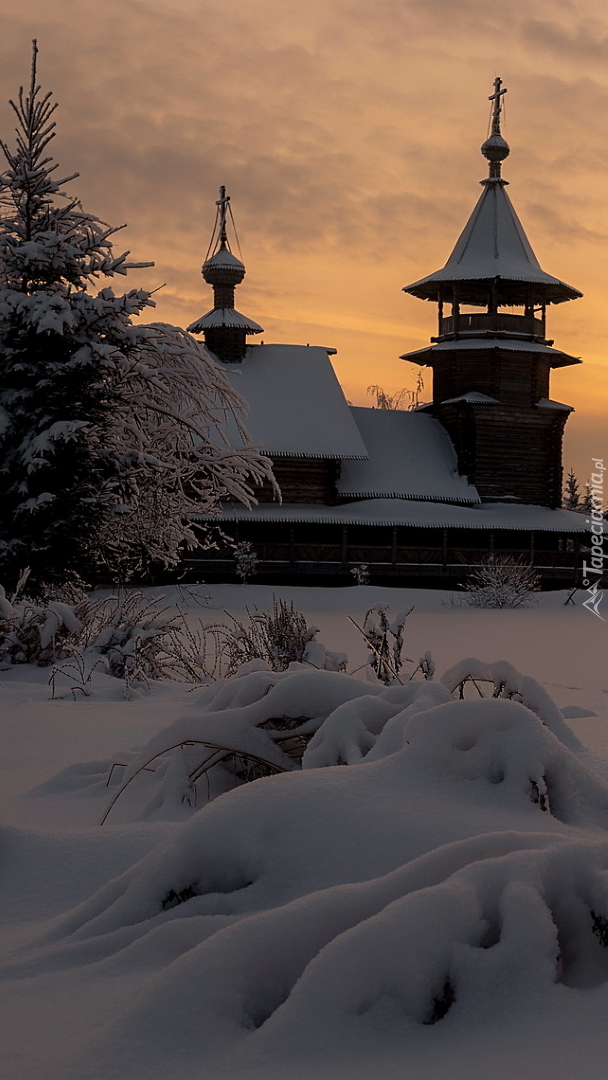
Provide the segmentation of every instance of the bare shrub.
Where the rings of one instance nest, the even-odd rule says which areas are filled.
[[[234,549],[235,572],[243,584],[247,584],[250,578],[256,574],[259,560],[255,551],[252,545],[249,541],[243,541],[234,545]]]
[[[4,589],[0,586],[0,670],[5,670],[15,664],[29,663],[44,667],[55,661],[72,655],[77,648],[79,635],[82,630],[82,609],[86,599],[81,599],[74,604],[66,603],[63,599],[50,597],[37,601],[20,598],[28,578],[30,570],[24,570],[14,592],[8,599]]]
[[[394,682],[400,683],[403,681],[399,675],[403,662],[402,653],[404,624],[413,607],[406,612],[400,612],[391,623],[388,614],[388,605],[381,603],[374,606],[367,611],[362,628],[349,618],[365,639],[369,648],[367,668],[368,674],[371,678],[377,678],[386,685],[390,685]],[[420,662],[416,671],[421,667]],[[410,662],[410,658],[404,658]]]
[[[137,591],[91,600],[85,594],[71,604],[54,596],[36,601],[20,598],[19,593],[28,577],[24,573],[17,591],[9,600],[0,587],[0,669],[26,663],[53,667],[50,679],[53,696],[63,684],[74,697],[77,692],[88,695],[92,671],[101,666],[107,673],[124,681],[126,697],[134,684],[147,686],[151,680],[173,679],[198,683],[204,677],[205,663],[202,635],[188,627],[181,612],[171,614],[161,595],[149,599]]]
[[[307,663],[312,666],[328,670],[345,670],[346,656],[326,650],[322,644],[314,640],[318,631],[317,627],[307,625],[305,616],[294,608],[293,601],[274,598],[271,611],[247,610],[248,621],[241,621],[228,612],[224,612],[230,621],[229,625],[217,624],[203,629],[203,651],[206,664],[206,675],[212,677],[231,677],[245,664],[256,660],[261,661],[274,671],[285,671],[291,663]]]
[[[464,602],[475,607],[490,608],[515,608],[537,600],[536,594],[540,588],[540,580],[533,568],[520,557],[493,554],[488,557],[481,566],[474,570],[464,586],[465,593]]]
[[[355,579],[357,585],[369,585],[369,567],[367,563],[362,563],[351,568],[350,573]]]

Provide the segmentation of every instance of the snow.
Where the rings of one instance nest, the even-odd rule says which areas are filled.
[[[434,418],[414,412],[352,407],[351,411],[369,454],[367,461],[344,461],[337,487],[340,495],[347,496],[440,500],[463,503],[476,503],[480,501],[477,491],[457,470],[457,458],[450,440],[442,425]]]
[[[565,593],[544,594],[531,610],[479,612],[438,591],[365,588],[281,590],[330,646],[349,652],[351,673],[365,658],[365,643],[346,616],[356,618],[379,602],[395,613],[416,605],[405,626],[405,651],[414,658],[431,649],[442,678],[391,685],[299,666],[277,673],[253,663],[238,678],[201,688],[161,682],[125,702],[118,681],[97,670],[87,700],[49,700],[48,669],[21,666],[2,673],[0,940],[2,944],[3,1075],[9,1080],[168,1080],[286,1080],[402,1079],[529,1080],[548,1074],[555,1080],[605,1080],[608,993],[608,707],[604,629],[580,604],[564,606]],[[291,716],[314,729],[301,771],[294,769],[227,791],[198,809],[176,802],[180,778],[142,771],[101,828],[97,823],[125,774],[104,786],[110,764],[121,760],[132,770],[163,743],[200,734],[258,739],[266,750],[281,751],[265,719]],[[232,612],[271,607],[271,587],[233,585],[169,589],[166,602],[211,625]],[[480,698],[475,682],[487,695],[495,684],[512,697]],[[458,698],[458,683],[468,674],[464,700]],[[153,797],[164,783],[166,801]]]
[[[503,529],[540,532],[587,533],[588,527],[583,516],[572,511],[520,504],[486,503],[473,507],[396,498],[376,498],[363,500],[332,507],[320,504],[261,503],[247,510],[237,505],[225,505],[222,514],[224,521],[236,520],[391,526],[405,525],[430,528]]]
[[[500,404],[499,400],[483,393],[479,392],[471,391],[456,397],[445,399],[440,403],[443,404],[454,403],[462,401],[483,404]]]
[[[324,347],[270,344],[250,346],[241,365],[226,368],[226,372],[235,390],[248,402],[247,429],[253,442],[258,443],[267,454],[343,459],[364,459],[369,456]]]
[[[548,302],[558,302],[582,296],[579,291],[543,271],[532,249],[503,183],[487,183],[473,211],[446,264],[442,269],[406,287],[405,291],[424,298],[436,297],[439,283],[448,282],[503,279],[509,281],[520,281],[544,285]]]
[[[44,623],[40,628],[40,643],[41,649],[46,649],[50,644],[52,639],[63,626],[69,631],[75,631],[79,630],[81,625],[79,620],[75,615],[72,607],[67,604],[56,601],[52,601],[48,603],[48,614]]]
[[[213,267],[216,268],[224,268],[242,270],[244,271],[244,264],[226,247],[221,247],[215,254],[205,261],[203,265],[203,270]]]

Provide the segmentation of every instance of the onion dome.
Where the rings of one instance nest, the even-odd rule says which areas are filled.
[[[224,363],[238,363],[243,359],[246,351],[246,335],[263,333],[263,328],[254,321],[243,315],[235,309],[235,287],[241,283],[245,275],[245,264],[231,252],[229,244],[227,230],[227,216],[233,217],[230,210],[230,196],[226,196],[226,190],[223,185],[220,189],[220,199],[216,202],[217,213],[207,257],[202,267],[202,277],[213,289],[213,308],[187,328],[190,333],[203,334],[207,347]]]
[[[491,162],[501,162],[506,159],[510,152],[510,147],[504,138],[499,134],[492,134],[483,144],[481,148],[481,153]]]
[[[245,275],[245,266],[228,248],[225,241],[218,251],[204,262],[201,273],[207,283],[212,285],[223,284],[234,286],[241,283]]]

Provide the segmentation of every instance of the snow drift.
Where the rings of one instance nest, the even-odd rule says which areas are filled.
[[[554,1018],[595,994],[608,1004],[608,786],[577,756],[577,744],[546,692],[505,663],[488,665],[470,659],[448,672],[442,681],[377,687],[331,672],[257,670],[200,692],[187,714],[132,757],[129,776],[162,747],[201,736],[235,740],[284,764],[285,771],[230,790],[177,824],[149,852],[70,910],[57,916],[4,966],[4,977],[66,979],[87,970],[105,985],[137,986],[105,1008],[104,1021],[56,1070],[63,1080],[109,1077],[235,1077],[272,1060],[298,1062],[307,1077],[323,1062],[387,1048],[414,1055],[439,1043],[445,1030],[454,1038],[476,1038],[482,1028],[516,1012]],[[281,728],[262,726],[277,718],[297,720],[293,732],[310,734],[300,767],[276,743]],[[481,698],[479,679],[491,685],[495,697]],[[99,835],[112,835],[111,818]]]

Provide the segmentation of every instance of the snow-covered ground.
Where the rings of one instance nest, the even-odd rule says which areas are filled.
[[[49,670],[23,666],[0,674],[0,806],[1,1076],[7,1080],[262,1080],[439,1080],[605,1078],[608,1053],[608,692],[606,624],[580,606],[564,606],[565,593],[544,594],[529,610],[485,611],[460,606],[442,592],[354,588],[273,590],[305,613],[328,649],[349,653],[349,672],[365,663],[365,645],[348,616],[360,624],[372,603],[389,603],[392,615],[416,605],[406,624],[404,653],[415,661],[429,649],[436,663],[436,680],[388,688],[331,672],[252,673],[217,691],[160,683],[124,701],[121,683],[95,670],[89,698],[50,700]],[[99,821],[122,780],[159,747],[204,733],[218,742],[238,731],[264,759],[284,760],[259,721],[272,716],[294,717],[314,731],[301,771],[288,771],[227,792],[198,810],[181,803],[178,775],[166,769],[159,798],[159,773],[141,772],[101,826]],[[524,679],[515,700],[482,701],[474,689],[465,701],[453,700],[439,677],[468,656],[490,663],[502,659],[540,682],[547,694]],[[273,602],[270,587],[223,585],[167,591],[170,602],[211,624]]]

